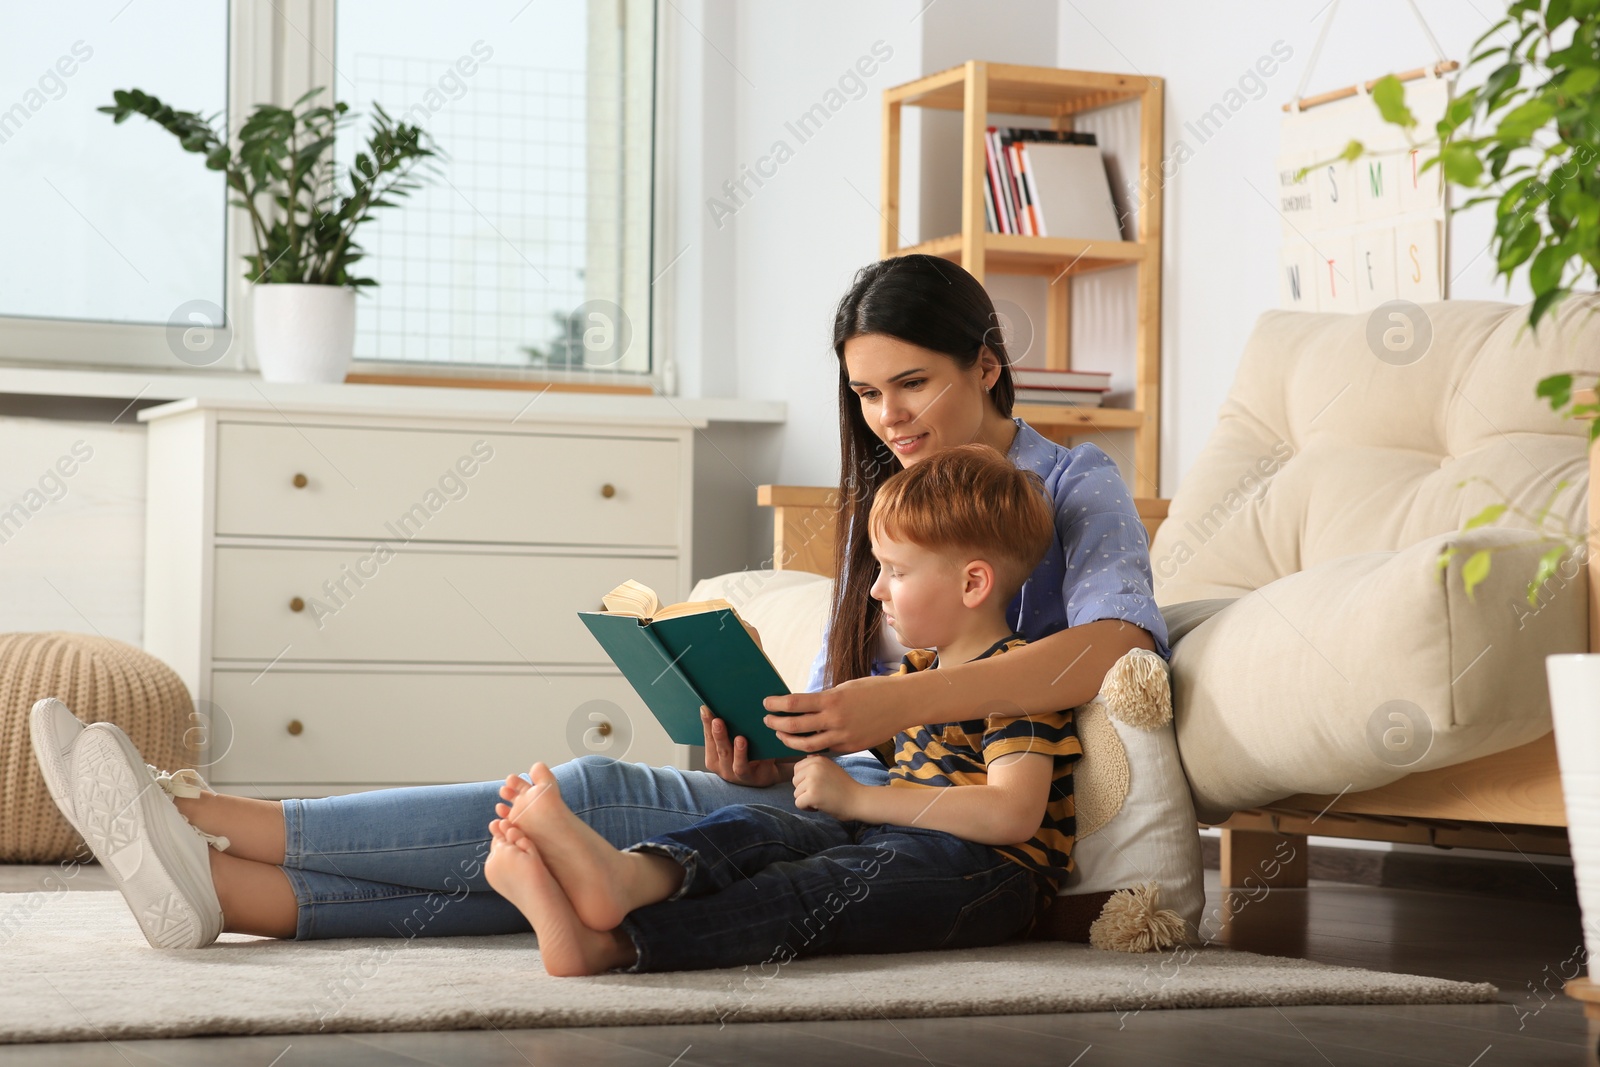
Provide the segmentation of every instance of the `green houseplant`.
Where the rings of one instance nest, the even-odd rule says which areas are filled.
[[[338,131],[354,120],[346,103],[317,104],[320,87],[304,94],[289,107],[259,104],[230,143],[225,125],[192,112],[178,111],[141,89],[115,90],[112,105],[98,108],[120,124],[133,115],[141,115],[176,136],[183,150],[203,155],[206,168],[224,173],[233,204],[246,212],[256,247],[244,256],[252,289],[254,337],[263,379],[280,381],[342,381],[354,347],[354,291],[377,282],[357,273],[364,252],[354,239],[357,228],[372,218],[374,210],[391,206],[420,187],[417,169],[439,153],[421,128],[396,121],[377,106],[366,148],[356,153],[341,185],[332,153]]]
[[[1600,0],[1514,0],[1503,17],[1476,40],[1467,68],[1498,59],[1482,85],[1466,89],[1452,101],[1430,136],[1418,137],[1420,124],[1406,104],[1404,84],[1392,74],[1374,83],[1370,94],[1383,119],[1401,128],[1413,147],[1434,147],[1421,169],[1440,167],[1445,182],[1473,192],[1463,207],[1493,201],[1496,223],[1489,247],[1496,260],[1496,277],[1511,278],[1525,272],[1534,297],[1526,324],[1533,330],[1562,302],[1600,279],[1600,8]],[[1600,384],[1600,373],[1589,367],[1549,376],[1538,382],[1535,393],[1565,418],[1589,418],[1600,413],[1594,394],[1578,390]],[[1539,592],[1569,552],[1583,551],[1584,534],[1561,522],[1526,591],[1529,604],[1537,608]],[[1503,503],[1490,504],[1467,522],[1465,529],[1492,524],[1511,514],[1530,521],[1543,532],[1547,527],[1555,496],[1534,516]],[[1475,551],[1462,568],[1468,596],[1490,571],[1490,549]],[[1350,141],[1338,158],[1354,162],[1368,153],[1361,141]],[[1600,418],[1591,418],[1587,432],[1590,445],[1600,436]],[[1446,552],[1437,562],[1442,571],[1452,556]]]
[[[1533,294],[1527,325],[1533,331],[1560,304],[1581,291],[1592,295],[1600,270],[1600,0],[1513,0],[1500,20],[1475,42],[1468,66],[1495,61],[1483,84],[1468,89],[1452,101],[1429,141],[1437,150],[1424,167],[1440,166],[1445,182],[1477,193],[1464,206],[1493,201],[1496,223],[1489,250],[1496,256],[1496,277],[1510,278],[1524,270]],[[1546,668],[1570,842],[1583,914],[1589,960],[1600,958],[1600,654],[1548,655]],[[1574,387],[1600,383],[1593,352],[1585,355],[1589,366],[1543,378],[1535,393],[1565,418],[1590,418],[1587,437],[1591,472],[1598,467],[1594,441],[1600,434],[1600,404]],[[1575,531],[1562,520],[1560,533],[1540,540],[1555,545],[1542,554],[1526,594],[1536,608],[1540,591],[1570,552],[1581,562],[1600,547],[1600,530]],[[1385,120],[1401,127],[1414,144],[1417,121],[1405,103],[1404,85],[1393,75],[1374,84],[1372,98]],[[1542,534],[1563,480],[1539,512],[1531,516],[1504,503],[1491,504],[1469,520],[1466,529],[1493,523],[1510,513],[1530,521]],[[1468,592],[1490,572],[1488,550],[1469,555],[1462,574]],[[1600,1000],[1592,978],[1568,989],[1585,1000]],[[1353,161],[1366,151],[1353,141],[1341,156]]]

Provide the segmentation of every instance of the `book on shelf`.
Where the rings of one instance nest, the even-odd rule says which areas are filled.
[[[1063,405],[1097,407],[1102,406],[1105,390],[1086,390],[1055,388],[1036,388],[1020,387],[1015,390],[1015,399],[1017,403]]]
[[[1021,164],[1030,196],[1029,221],[1038,235],[1121,242],[1122,232],[1102,155],[1097,147],[1068,143],[1034,143],[1019,146],[1023,156]]]
[[[630,579],[602,597],[603,611],[578,613],[579,617],[676,744],[703,745],[705,741],[699,709],[703,704],[726,723],[730,736],[745,736],[750,759],[799,758],[805,754],[787,747],[764,722],[763,698],[790,692],[761,647],[756,634],[725,599],[662,605],[653,589]]]
[[[1014,367],[1010,370],[1015,387],[1109,391],[1111,372],[1022,367]]]
[[[990,219],[990,231],[1011,234],[1047,236],[1045,221],[1041,218],[1040,193],[1037,181],[1030,177],[1031,166],[1030,149],[1035,145],[1094,147],[1098,143],[1093,133],[1018,127],[992,127],[987,127],[985,148],[987,180],[985,187],[986,219]],[[1067,232],[1059,236],[1077,236]]]

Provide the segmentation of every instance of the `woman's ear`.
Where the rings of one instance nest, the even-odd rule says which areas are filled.
[[[996,384],[1000,375],[1000,358],[987,344],[980,349],[979,364],[981,371],[981,380],[983,388],[987,393]]]

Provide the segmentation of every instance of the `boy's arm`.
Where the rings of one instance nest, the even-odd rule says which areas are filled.
[[[1025,842],[1038,830],[1043,820],[1054,769],[1054,756],[1019,752],[999,756],[988,762],[988,784],[936,787],[914,786],[867,786],[856,782],[830,760],[812,755],[795,766],[796,806],[824,811],[839,818],[940,830],[983,845],[1007,845]]]

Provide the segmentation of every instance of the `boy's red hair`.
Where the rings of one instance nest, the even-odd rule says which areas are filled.
[[[941,553],[966,552],[991,563],[995,569],[997,590],[1008,603],[1035,568],[1055,538],[1053,511],[1040,476],[1018,467],[990,445],[974,443],[940,449],[923,460],[894,474],[878,488],[868,519],[869,532],[875,537],[886,536]]]

